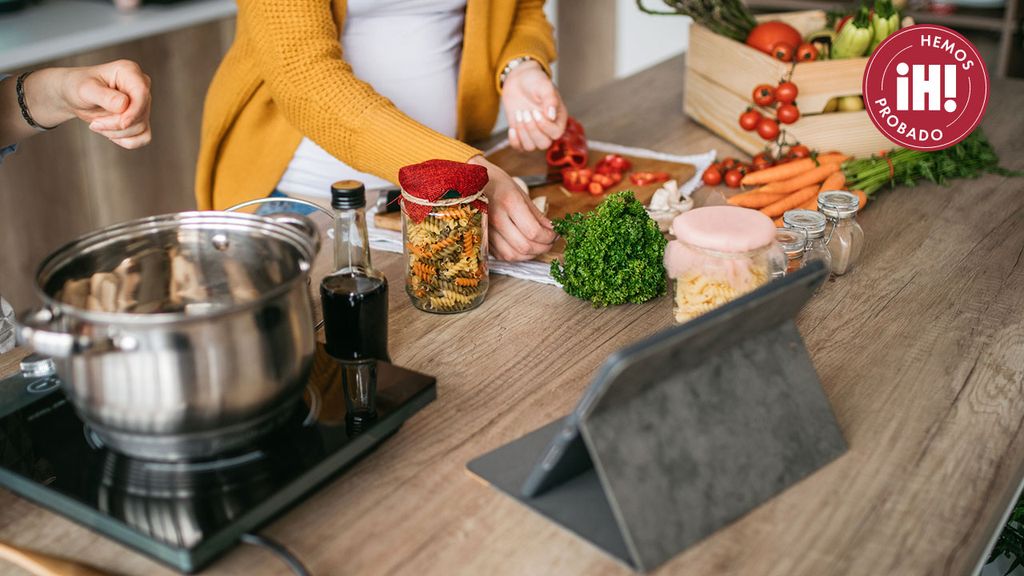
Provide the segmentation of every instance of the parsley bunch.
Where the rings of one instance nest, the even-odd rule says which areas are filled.
[[[664,293],[666,285],[663,257],[666,241],[657,224],[630,190],[609,195],[595,210],[585,214],[575,213],[554,222],[555,230],[567,240],[562,261],[552,261],[551,274],[570,295],[592,302],[595,307],[647,301]]]

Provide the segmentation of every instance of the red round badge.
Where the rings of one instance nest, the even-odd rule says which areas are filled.
[[[874,125],[896,145],[916,150],[929,151],[947,148],[963,140],[980,124],[989,100],[989,75],[975,46],[960,34],[943,26],[924,24],[903,28],[883,41],[869,58],[863,77],[863,94],[865,106]]]

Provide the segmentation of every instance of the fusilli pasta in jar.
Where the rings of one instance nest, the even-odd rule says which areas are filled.
[[[487,182],[486,169],[480,166],[435,160],[405,168],[401,170],[404,253],[406,265],[406,290],[414,306],[425,311],[437,313],[454,313],[469,310],[483,302],[488,286],[487,251],[487,203],[481,192]]]
[[[785,257],[781,249],[775,242],[775,228],[771,219],[755,210],[730,206],[715,206],[696,209],[680,215],[673,221],[672,230],[676,238],[666,246],[665,263],[669,276],[674,282],[674,319],[681,324],[726,303],[768,282],[785,267]]]

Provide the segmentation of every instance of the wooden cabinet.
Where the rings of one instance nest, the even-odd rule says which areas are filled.
[[[146,216],[195,208],[193,186],[203,102],[209,82],[233,37],[234,20],[225,19],[113,46],[33,67],[88,65],[121,58],[135,59],[152,78],[152,144],[134,152],[122,149],[90,131],[84,123],[75,121],[24,142],[16,154],[7,157],[0,167],[0,292],[19,312],[37,302],[31,287],[37,266],[47,254],[78,235],[115,222]]]

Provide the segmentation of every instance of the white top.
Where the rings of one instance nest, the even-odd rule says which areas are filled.
[[[403,112],[415,120],[445,135],[454,137],[457,129],[456,105],[457,85],[463,40],[466,0],[349,0],[346,19],[341,38],[343,57],[351,66],[356,77],[370,84],[380,94],[389,99]],[[331,184],[337,180],[352,179],[363,181],[368,189],[391,186],[389,182],[375,176],[358,171],[332,156],[308,138],[303,138],[277,188],[283,193],[317,197],[329,197]]]

